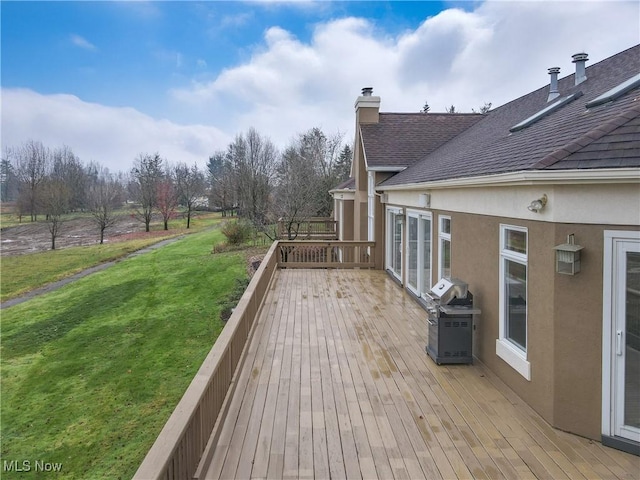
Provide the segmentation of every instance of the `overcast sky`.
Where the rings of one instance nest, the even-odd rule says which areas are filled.
[[[173,162],[184,161],[204,166],[212,152],[225,149],[235,135],[254,127],[282,149],[296,134],[318,125],[327,133],[341,132],[352,142],[354,118],[353,104],[363,86],[371,86],[382,101],[381,111],[418,112],[427,100],[433,113],[453,105],[463,113],[491,101],[494,107],[548,84],[547,67],[561,66],[561,78],[574,72],[570,55],[584,51],[589,54],[588,66],[640,42],[640,2],[605,1],[387,2],[268,1],[226,2],[5,2],[1,2],[1,127],[3,149],[34,139],[52,148],[67,145],[85,162],[96,161],[112,170],[128,170],[138,153],[157,153]]]

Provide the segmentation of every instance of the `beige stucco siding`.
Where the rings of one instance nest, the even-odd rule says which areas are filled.
[[[640,229],[627,226],[559,224],[434,210],[434,265],[438,259],[437,218],[441,215],[449,215],[452,221],[452,275],[468,282],[475,304],[483,313],[476,318],[477,327],[474,342],[474,355],[493,370],[522,398],[554,426],[589,438],[600,439],[601,429],[602,351],[603,233],[605,229]],[[526,227],[528,232],[527,307],[527,359],[531,365],[531,380],[527,380],[496,354],[496,340],[499,336],[500,246],[500,224]],[[573,277],[555,273],[555,246],[566,242],[567,234],[575,234],[576,242],[584,247],[581,272]]]
[[[554,242],[553,227],[546,223],[449,212],[437,212],[441,214],[450,215],[452,223],[452,275],[468,282],[470,291],[474,294],[474,304],[483,311],[476,320],[478,324],[475,355],[494,371],[545,418],[551,421],[553,412],[553,364],[554,360],[553,341],[553,256],[549,246]],[[528,231],[527,308],[527,359],[531,364],[531,381],[527,380],[496,355],[496,340],[499,336],[500,244],[500,224],[526,227]]]
[[[576,242],[583,246],[581,272],[575,276],[555,275],[554,327],[555,331],[554,346],[556,361],[554,370],[555,398],[553,424],[559,428],[592,438],[599,439],[601,431],[602,389],[603,276],[604,230],[640,230],[638,227],[602,225],[577,225],[555,224],[555,244],[565,243],[567,234],[575,233]]]
[[[419,193],[430,193],[431,209],[507,218],[520,218],[524,220],[558,223],[610,225],[637,225],[640,221],[640,186],[637,175],[626,180],[612,183],[600,183],[568,184],[564,183],[520,185],[481,185],[470,187],[430,188],[386,191],[390,203],[415,208],[420,208]],[[528,210],[527,205],[546,194],[548,201],[544,209],[536,214]]]

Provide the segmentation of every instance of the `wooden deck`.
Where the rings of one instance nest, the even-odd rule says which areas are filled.
[[[211,461],[203,469],[205,479],[291,478],[442,479],[579,479],[586,478],[635,479],[640,475],[639,458],[554,429],[482,365],[437,366],[425,353],[427,328],[425,312],[382,272],[370,270],[305,270],[289,269],[278,271],[264,305],[233,400]]]

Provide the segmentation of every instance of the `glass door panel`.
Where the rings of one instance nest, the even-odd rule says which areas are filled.
[[[424,293],[430,290],[432,281],[431,270],[431,219],[429,218],[421,217],[420,221],[421,227],[422,263],[422,276],[420,293]]]
[[[624,425],[640,429],[640,253],[626,251],[626,260],[625,321],[623,336],[624,340]]]
[[[619,241],[616,245],[614,269],[614,296],[616,304],[614,308],[613,343],[614,348],[613,357],[614,378],[613,391],[613,405],[614,409],[613,418],[615,435],[635,441],[640,441],[640,242],[626,241]]]
[[[408,239],[407,248],[408,252],[407,259],[407,278],[408,286],[415,292],[417,292],[418,284],[418,218],[414,216],[408,216]]]

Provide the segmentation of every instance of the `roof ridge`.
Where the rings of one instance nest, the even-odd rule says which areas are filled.
[[[640,103],[625,110],[615,117],[608,121],[588,131],[580,137],[549,154],[532,166],[533,169],[545,169],[557,163],[572,154],[610,133],[617,128],[632,120],[640,115]]]

